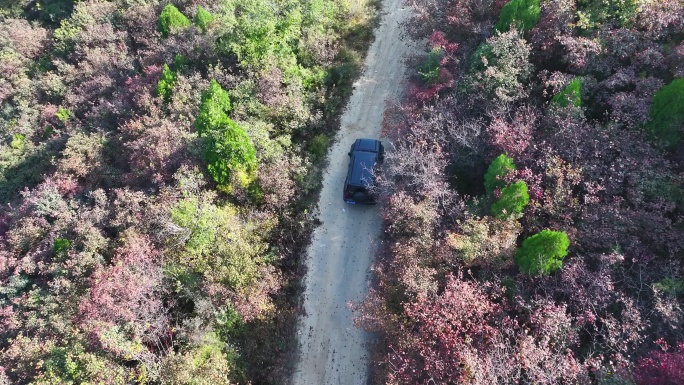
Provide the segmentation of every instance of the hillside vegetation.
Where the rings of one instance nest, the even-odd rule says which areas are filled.
[[[287,379],[293,340],[303,251],[313,224],[308,212],[315,201],[321,160],[334,133],[335,120],[359,71],[375,18],[376,4],[368,1],[328,0],[183,0],[173,1],[141,0],[0,1],[0,272],[0,384],[281,384]]]
[[[682,384],[684,363],[684,154],[681,94],[684,72],[684,5],[677,0],[586,1],[582,0],[500,1],[488,0],[408,1],[415,11],[405,27],[410,37],[427,42],[424,55],[415,55],[406,98],[386,111],[385,131],[397,145],[387,156],[383,177],[385,237],[375,269],[375,289],[355,307],[357,323],[381,336],[374,350],[375,381],[379,384]]]

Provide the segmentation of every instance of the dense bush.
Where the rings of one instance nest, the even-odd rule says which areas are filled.
[[[156,88],[157,95],[166,101],[170,101],[172,95],[174,84],[176,80],[176,73],[170,69],[168,65],[164,64],[162,71],[162,75],[157,85],[157,90]]]
[[[497,218],[502,219],[519,216],[522,212],[524,208],[529,202],[529,197],[527,184],[523,181],[518,181],[507,186],[501,189],[501,193],[499,198],[491,207],[491,214]]]
[[[516,251],[516,262],[521,271],[531,275],[550,274],[561,268],[563,259],[567,254],[567,249],[570,244],[567,234],[564,232],[544,230],[524,240],[521,247]]]
[[[213,79],[208,89],[202,93],[200,110],[194,125],[200,135],[207,138],[208,142],[205,157],[208,164],[208,172],[220,187],[229,191],[232,178],[236,177],[239,184],[245,188],[253,180],[257,165],[256,151],[250,139],[239,125],[228,117],[231,107],[229,94]]]
[[[203,6],[198,6],[193,22],[198,28],[204,32],[206,32],[209,26],[214,19],[213,15],[202,7]]]
[[[490,193],[505,186],[507,184],[506,177],[516,169],[513,159],[505,154],[501,154],[492,161],[485,174],[484,179],[485,190]]]
[[[653,97],[650,112],[650,120],[648,127],[653,137],[670,147],[676,146],[680,141],[684,124],[684,79],[675,79],[669,84],[658,91]]]
[[[25,135],[17,133],[13,135],[12,134],[12,139],[10,143],[10,147],[16,150],[23,150],[26,144],[26,139]]]
[[[71,246],[69,239],[59,238],[54,240],[54,245],[52,251],[55,256],[63,256]]]
[[[208,165],[208,169],[210,174],[218,185],[227,188],[231,181],[231,176],[237,176],[239,183],[243,186],[247,186],[252,179],[257,166],[256,152],[250,138],[246,135],[244,130],[236,123],[229,119],[225,119],[216,126],[212,127],[209,136],[209,145],[205,155]]]
[[[552,102],[561,107],[566,107],[569,105],[576,107],[582,107],[581,90],[581,82],[579,78],[575,78],[566,86],[560,92],[553,96]]]
[[[159,17],[159,21],[158,28],[161,33],[163,37],[168,37],[170,33],[172,33],[183,28],[189,27],[191,23],[186,16],[181,13],[173,4],[168,4],[163,8]]]
[[[323,134],[319,134],[312,139],[308,150],[311,155],[313,159],[318,160],[324,158],[330,145],[330,139],[327,135]]]
[[[498,23],[496,25],[496,29],[501,32],[505,32],[508,31],[512,23],[517,29],[524,31],[529,31],[539,22],[541,9],[540,6],[540,0],[511,0],[505,4],[501,10]]]
[[[212,80],[208,89],[202,93],[200,106],[198,114],[194,124],[197,131],[201,134],[207,133],[215,127],[219,126],[227,117],[232,108],[229,93],[224,90],[216,80]]]
[[[431,85],[435,83],[439,79],[439,75],[440,63],[444,56],[443,50],[436,48],[431,50],[427,58],[419,70],[419,73],[422,79],[426,84]]]

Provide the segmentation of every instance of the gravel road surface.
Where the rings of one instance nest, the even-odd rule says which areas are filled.
[[[386,100],[396,99],[401,91],[404,72],[404,58],[410,47],[400,39],[400,22],[408,15],[409,9],[404,7],[401,0],[383,0],[380,24],[375,32],[375,39],[366,57],[364,73],[358,81],[341,120],[341,128],[328,155],[329,165],[323,176],[323,184],[319,204],[319,219],[323,222],[315,231],[307,255],[307,274],[305,278],[304,307],[305,313],[298,321],[299,350],[292,385],[365,385],[368,381],[369,358],[366,344],[368,335],[352,325],[352,313],[347,306],[348,301],[362,301],[368,289],[369,270],[381,230],[381,220],[377,206],[366,207],[345,204],[342,199],[342,187],[347,169],[349,148],[356,138],[379,138]]]

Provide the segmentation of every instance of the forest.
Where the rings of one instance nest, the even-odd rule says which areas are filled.
[[[317,198],[324,156],[335,132],[336,120],[352,89],[377,20],[378,2],[363,0],[0,0],[0,293],[0,384],[278,384],[289,375],[302,271],[301,259],[315,221],[309,213]]]
[[[684,142],[684,3],[676,0],[407,0],[413,11],[405,26],[407,35],[424,45],[411,59],[405,98],[387,108],[383,125],[384,135],[395,143],[386,160],[379,187],[384,193],[385,238],[374,267],[374,286],[364,302],[355,305],[356,323],[377,335],[373,351],[374,382],[380,384],[684,384]]]
[[[377,0],[0,0],[0,373],[0,384],[281,384],[289,374],[306,244],[316,223],[312,215],[326,153],[354,79],[358,77],[379,11]],[[373,382],[380,384],[583,384],[684,385],[684,5],[678,0],[405,0],[412,13],[404,28],[424,48],[409,59],[405,98],[388,106],[382,132],[392,141],[378,185],[385,228],[381,251],[373,268],[373,288],[364,302],[353,305],[357,325],[373,333]]]

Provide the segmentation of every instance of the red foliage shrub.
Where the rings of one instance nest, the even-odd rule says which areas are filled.
[[[21,19],[5,19],[0,27],[0,39],[7,37],[9,38],[12,48],[28,59],[35,59],[45,51],[49,44],[48,33],[46,29],[30,24],[25,20]]]
[[[140,235],[133,231],[126,231],[124,235],[122,245],[116,249],[111,265],[97,269],[90,278],[90,292],[80,304],[79,309],[80,324],[99,339],[116,325],[130,327],[134,335],[134,339],[139,338],[148,343],[155,343],[167,333],[169,321],[167,317],[167,308],[162,299],[165,290],[162,284],[163,275],[161,265],[161,255],[150,243],[146,236]],[[112,346],[114,353],[118,352],[116,347]]]
[[[655,1],[644,2],[637,19],[637,23],[638,27],[646,31],[647,35],[652,39],[662,38],[674,31],[681,29],[684,25],[684,9],[677,0],[661,0]]]
[[[563,47],[558,38],[562,36],[570,34],[572,24],[575,18],[575,2],[568,0],[552,0],[540,2],[541,9],[539,22],[532,30],[530,34],[530,41],[535,50],[535,58],[536,62],[547,65],[557,62],[562,57]]]
[[[527,147],[531,144],[533,131],[536,124],[537,117],[537,113],[534,108],[527,106],[523,106],[518,109],[512,119],[510,120],[505,117],[494,117],[487,128],[490,144],[493,148],[493,153],[506,153],[510,156],[516,159],[521,159],[526,153]]]
[[[653,351],[646,357],[639,359],[634,371],[634,379],[638,385],[680,385],[684,384],[684,343],[678,342],[676,347],[673,351],[668,352],[669,347],[667,343],[661,339],[656,342],[662,349]]]
[[[669,67],[674,76],[679,78],[684,77],[684,42],[675,47],[672,51],[668,57]]]
[[[433,48],[438,48],[444,51],[446,55],[440,64],[445,65],[450,59],[454,59],[451,57],[458,48],[459,44],[455,42],[449,42],[444,33],[440,31],[434,31],[429,38],[429,43]]]
[[[576,73],[584,73],[588,68],[596,66],[595,61],[602,50],[601,45],[597,42],[584,37],[574,37],[571,35],[562,35],[557,37],[558,41],[563,45],[565,52],[563,58],[564,61],[570,70]]]
[[[144,68],[142,75],[137,74],[126,79],[123,88],[126,94],[127,103],[141,110],[146,110],[152,107],[154,102],[153,91],[157,84],[161,76],[162,69],[162,65],[151,65]]]
[[[576,327],[572,323],[572,317],[567,313],[565,305],[557,305],[549,301],[542,301],[533,304],[534,308],[529,318],[529,324],[530,334],[522,333],[518,338],[520,361],[526,375],[533,383],[550,384],[566,381],[581,383],[586,383],[590,381],[584,364],[574,356],[571,348],[577,345],[579,338]]]
[[[260,167],[258,173],[259,184],[263,190],[263,202],[266,206],[281,210],[288,206],[295,194],[298,188],[295,181],[295,177],[303,171],[303,167],[298,159],[289,159],[285,157],[278,157]]]
[[[157,183],[170,182],[174,173],[187,157],[186,150],[189,140],[189,127],[183,127],[182,123],[158,118],[160,112],[153,109],[153,116],[148,116],[129,122],[120,129],[131,138],[124,145],[130,152],[130,167],[134,178],[144,184],[150,181]]]
[[[649,120],[650,103],[653,96],[663,85],[662,80],[652,77],[635,79],[633,83],[634,91],[628,92],[614,92],[608,97],[607,104],[611,107],[610,116],[613,121],[623,124],[626,128],[635,128],[639,127]]]
[[[283,87],[284,78],[281,70],[275,67],[263,72],[259,78],[257,88],[257,95],[261,102],[272,109],[285,104],[287,100],[287,96]]]
[[[452,87],[454,80],[454,73],[457,62],[454,57],[454,53],[457,49],[459,44],[449,42],[442,31],[435,31],[429,37],[428,42],[431,48],[431,55],[439,55],[434,60],[440,56],[439,63],[431,63],[431,65],[436,65],[436,68],[426,68],[426,70],[432,73],[431,78],[429,82],[422,81],[417,84],[412,84],[409,88],[409,96],[420,103],[426,103],[438,97],[441,91]]]
[[[415,302],[405,305],[405,313],[412,320],[410,325],[406,325],[406,332],[412,331],[407,337],[408,346],[394,345],[387,359],[394,372],[390,374],[390,379],[412,384],[449,383],[466,383],[476,369],[472,365],[476,362],[469,362],[472,355],[478,356],[478,351],[485,351],[498,334],[497,328],[490,323],[492,319],[498,317],[501,308],[492,302],[483,291],[476,285],[451,276],[447,278],[446,286],[442,294],[433,298],[419,297]]]
[[[427,87],[415,84],[411,85],[409,89],[408,94],[415,100],[421,103],[426,103],[436,98],[441,90],[445,88],[444,84],[440,82],[434,85]],[[440,81],[445,81],[450,84],[452,78],[447,70],[440,69],[439,74]]]

